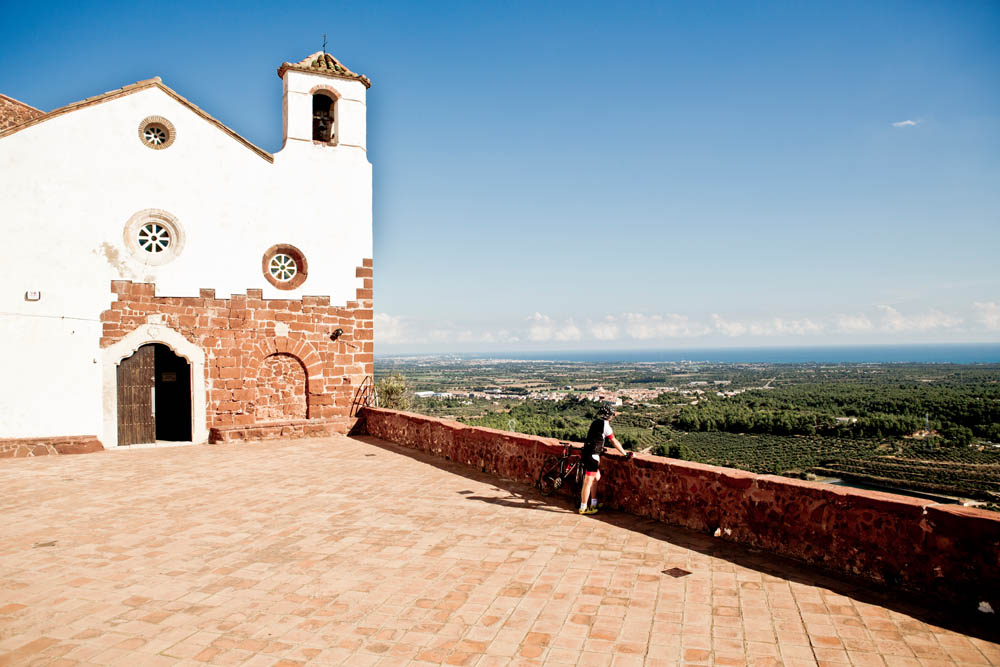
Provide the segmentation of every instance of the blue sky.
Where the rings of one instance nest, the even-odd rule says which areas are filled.
[[[993,2],[651,2],[361,3],[5,3],[0,56],[0,92],[47,110],[154,75],[259,145],[277,151],[281,142],[279,63],[318,51],[327,32],[330,52],[374,81],[369,96],[369,156],[375,167],[375,236],[377,351],[467,351],[1000,341],[1000,4]]]

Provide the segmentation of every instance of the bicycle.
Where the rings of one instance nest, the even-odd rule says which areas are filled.
[[[542,467],[536,485],[542,495],[548,496],[564,486],[568,479],[576,490],[581,489],[583,484],[584,470],[579,449],[574,449],[570,443],[563,443],[563,452],[561,456],[550,456]],[[625,461],[631,461],[634,456],[634,452],[628,452]]]
[[[584,473],[579,450],[574,450],[570,443],[564,443],[562,456],[550,456],[542,466],[536,485],[542,495],[548,496],[564,486],[568,479],[577,488],[581,487]]]

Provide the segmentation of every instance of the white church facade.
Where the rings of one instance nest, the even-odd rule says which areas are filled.
[[[0,393],[0,456],[103,447],[318,434],[347,429],[354,406],[369,386],[373,368],[372,254],[372,168],[366,152],[366,94],[371,82],[322,51],[299,62],[281,64],[284,144],[274,155],[256,146],[154,78],[45,113],[6,97],[0,100],[0,224],[7,246],[0,297],[0,342],[4,347]]]

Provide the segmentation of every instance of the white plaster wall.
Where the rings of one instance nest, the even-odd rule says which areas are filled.
[[[119,279],[157,283],[157,296],[197,296],[200,288],[214,288],[219,299],[254,288],[262,289],[265,298],[300,298],[304,295],[329,295],[333,304],[352,301],[360,284],[354,269],[372,255],[371,167],[361,141],[356,145],[321,146],[293,140],[269,162],[155,86],[127,96],[68,113],[0,139],[0,223],[6,247],[0,303],[0,342],[6,350],[0,365],[0,438],[104,433],[101,412],[100,315],[113,301],[109,281]],[[181,255],[161,266],[148,266],[128,252],[122,230],[133,213],[150,207],[174,214],[187,235]],[[260,270],[263,253],[276,243],[290,243],[306,254],[310,277],[297,290],[279,290],[268,283]],[[176,128],[176,141],[165,150],[151,150],[138,139],[138,124],[148,116],[165,116]],[[364,87],[358,82],[345,82],[354,102],[339,130],[355,139],[364,116]],[[330,78],[298,73],[298,85],[341,83]],[[41,291],[41,301],[24,301],[26,290]],[[304,121],[311,127],[311,101]]]
[[[298,71],[288,70],[283,81],[284,101],[283,114],[285,126],[286,148],[289,140],[312,143],[312,90],[318,86],[332,90],[338,97],[336,113],[338,124],[338,145],[366,149],[366,88],[359,81],[319,77]]]

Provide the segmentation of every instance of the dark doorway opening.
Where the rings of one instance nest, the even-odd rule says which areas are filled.
[[[156,440],[179,441],[191,441],[191,385],[190,366],[185,359],[177,355],[167,345],[153,344],[154,350],[155,381],[154,388],[154,417]]]
[[[191,375],[189,362],[177,355],[166,345],[155,343],[141,346],[133,355],[123,360],[118,367],[118,445],[127,445],[152,442],[157,440],[174,441],[189,441],[192,437],[191,412]]]

